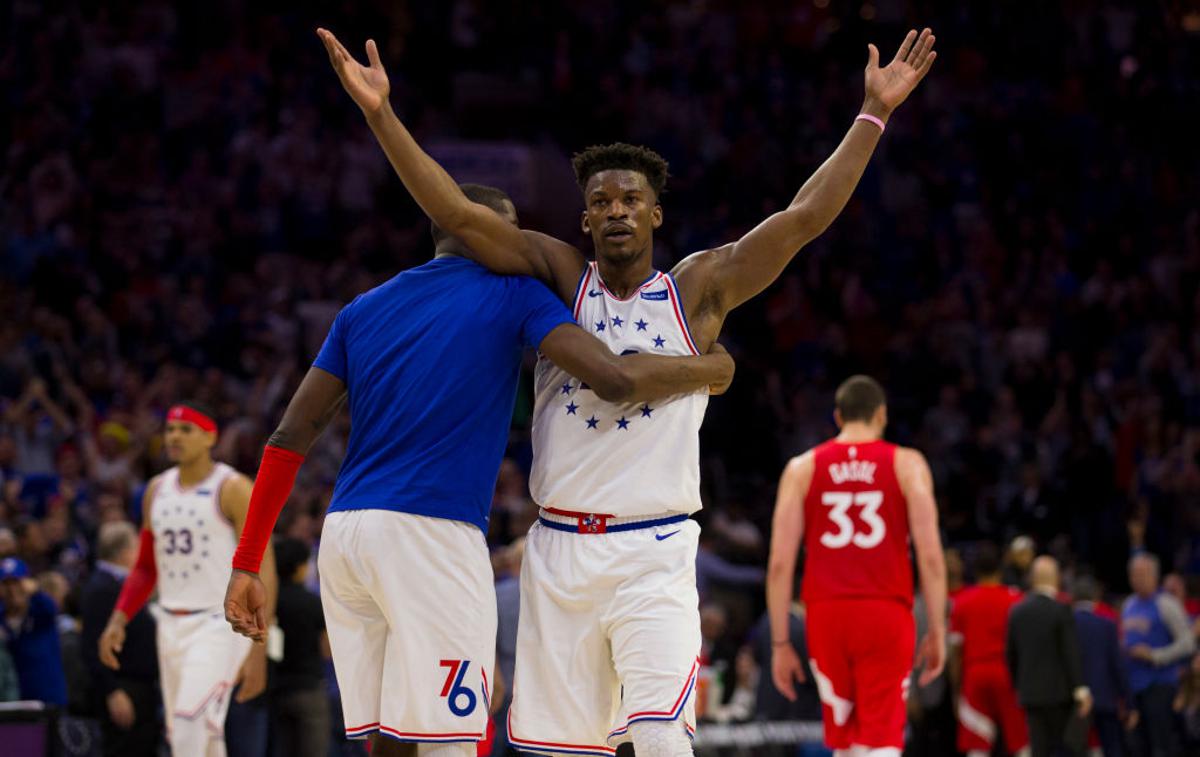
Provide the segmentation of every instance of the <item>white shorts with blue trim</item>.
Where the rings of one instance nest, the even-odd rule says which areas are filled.
[[[699,525],[683,516],[656,518],[638,528],[623,530],[630,518],[607,521],[605,533],[587,533],[590,521],[548,516],[546,512],[528,535],[521,577],[521,602],[513,692],[508,731],[510,741],[522,751],[541,754],[614,755],[616,746],[629,739],[628,726],[637,721],[672,721],[695,733],[694,696],[701,641],[695,571]]]
[[[363,738],[376,731],[397,740],[409,742],[472,742],[484,739],[487,728],[496,639],[496,602],[493,574],[484,536],[476,526],[461,522],[378,509],[329,512],[324,522],[318,560],[321,595],[348,738]]]

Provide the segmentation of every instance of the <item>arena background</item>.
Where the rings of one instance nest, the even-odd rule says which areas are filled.
[[[832,434],[831,390],[850,373],[872,373],[889,389],[890,439],[924,449],[934,469],[945,542],[969,558],[977,543],[1026,536],[1063,562],[1068,577],[1094,572],[1115,604],[1128,590],[1124,565],[1133,548],[1157,554],[1194,611],[1200,585],[1200,150],[1200,7],[1190,1],[1022,3],[884,2],[616,2],[136,3],[11,1],[0,5],[0,524],[0,555],[19,554],[62,605],[61,634],[71,700],[58,722],[73,754],[97,713],[78,651],[77,592],[91,569],[99,524],[139,516],[142,485],[165,465],[159,435],[165,407],[182,397],[216,406],[223,430],[217,456],[253,476],[264,443],[339,308],[352,297],[433,254],[426,220],[401,186],[333,72],[313,29],[327,25],[358,55],[367,36],[379,41],[397,113],[457,179],[498,185],[512,193],[525,225],[590,247],[578,230],[579,199],[567,158],[586,145],[623,140],[652,146],[672,163],[655,261],[666,269],[688,253],[732,240],[787,201],[843,136],[860,104],[868,40],[890,54],[910,26],[934,28],[940,57],[931,74],[894,116],[858,190],[834,226],[801,253],[776,285],[731,315],[721,338],[739,362],[732,390],[711,404],[702,436],[705,538],[700,569],[714,707],[723,720],[758,720],[761,701],[726,711],[757,676],[753,650],[775,482],[786,459]],[[490,540],[501,576],[513,569],[509,545],[535,517],[526,486],[531,398],[527,370],[496,495]],[[343,416],[313,448],[279,531],[314,546],[349,428]],[[1197,672],[1177,727],[1199,739]],[[799,725],[784,741],[813,735]],[[811,722],[814,709],[786,717]],[[355,748],[331,741],[331,755]]]

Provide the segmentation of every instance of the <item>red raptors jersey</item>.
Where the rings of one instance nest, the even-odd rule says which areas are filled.
[[[963,666],[986,662],[1004,662],[1007,622],[1011,607],[1021,600],[1022,596],[1018,590],[1004,585],[981,585],[964,590],[954,601],[950,621],[951,631],[963,637]]]
[[[870,598],[895,599],[911,606],[913,598],[913,578],[909,552],[909,530],[907,504],[896,478],[894,466],[896,446],[883,441],[849,444],[832,440],[814,448],[814,473],[804,504],[805,540],[806,553],[802,596],[806,602],[844,598]]]

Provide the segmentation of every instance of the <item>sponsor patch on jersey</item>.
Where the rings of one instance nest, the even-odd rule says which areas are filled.
[[[641,299],[655,301],[662,301],[668,299],[668,293],[665,289],[654,292],[642,292],[640,295]]]

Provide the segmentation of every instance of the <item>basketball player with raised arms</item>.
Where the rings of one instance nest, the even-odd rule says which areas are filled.
[[[918,655],[922,686],[937,677],[943,668],[945,653],[946,576],[930,470],[922,453],[883,441],[888,416],[883,388],[868,376],[853,376],[840,385],[834,398],[838,436],[789,461],[781,478],[774,516],[767,582],[767,598],[772,644],[772,677],[777,688],[788,698],[795,700],[795,680],[804,680],[803,666],[789,640],[788,617],[793,598],[793,577],[801,543],[805,552],[801,595],[806,604],[810,663],[822,704],[826,744],[840,757],[900,757],[906,721],[906,696],[914,659],[913,578],[908,547],[914,546],[928,617],[928,630]]]
[[[128,620],[137,614],[157,586],[159,600],[154,610],[161,685],[170,747],[174,757],[224,757],[224,725],[233,689],[240,681],[239,702],[258,696],[266,687],[266,647],[235,634],[225,622],[222,607],[230,562],[245,522],[251,487],[250,479],[210,456],[219,431],[212,412],[202,404],[185,402],[168,409],[164,438],[168,458],[176,465],[153,478],[145,489],[140,549],[137,560],[125,581],[109,621],[98,642],[100,661],[116,670]],[[273,616],[276,585],[273,553],[268,552],[263,623]]]
[[[639,757],[671,757],[693,753],[687,735],[694,727],[694,688],[700,639],[694,564],[699,527],[687,516],[700,509],[698,433],[708,399],[703,392],[684,394],[662,403],[612,404],[566,374],[552,359],[538,363],[531,493],[543,510],[528,538],[522,572],[521,613],[509,738],[522,751],[550,754],[612,755],[617,744],[631,738]],[[574,319],[618,352],[700,355],[714,343],[727,313],[772,284],[799,250],[822,232],[841,211],[861,176],[889,118],[929,70],[936,56],[931,31],[909,32],[890,64],[880,68],[878,49],[869,45],[864,105],[839,147],[800,189],[790,204],[735,242],[693,254],[668,273],[652,269],[653,231],[664,222],[659,199],[668,176],[666,161],[648,149],[621,144],[589,148],[575,157],[574,166],[585,204],[580,227],[593,238],[595,262],[569,244],[535,232],[519,230],[463,196],[452,178],[417,144],[390,107],[388,79],[374,41],[367,41],[368,67],[357,63],[330,31],[318,30],[334,65],[405,186],[431,219],[466,244],[472,257],[498,273],[531,275],[543,281],[573,308]]]
[[[726,384],[732,379],[733,361],[720,351],[697,357],[645,355],[619,356],[574,323],[570,311],[545,286],[529,277],[496,275],[462,256],[463,244],[434,226],[436,257],[357,297],[339,312],[320,351],[267,444],[252,494],[247,526],[233,561],[225,608],[234,630],[259,639],[265,631],[265,591],[257,576],[261,555],[307,451],[347,397],[352,431],[323,528],[318,563],[323,608],[341,695],[347,737],[372,739],[372,756],[467,757],[486,732],[497,623],[494,579],[485,538],[493,492],[508,437],[524,347],[533,346],[611,401],[647,401]],[[509,198],[498,189],[465,184],[464,193],[516,229],[517,215]]]

